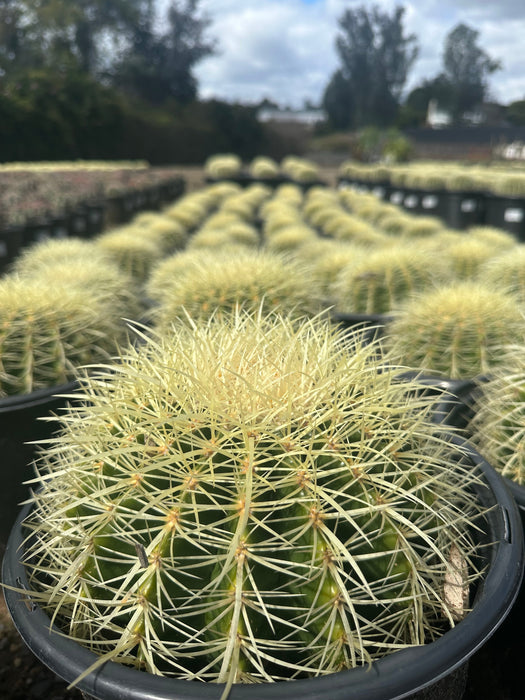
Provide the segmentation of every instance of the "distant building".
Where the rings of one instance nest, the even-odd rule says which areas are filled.
[[[289,123],[294,123],[308,126],[312,126],[325,120],[325,114],[323,110],[311,109],[298,110],[274,108],[265,107],[259,110],[258,115],[258,119],[262,122],[266,123],[270,122]]]
[[[434,128],[443,128],[449,126],[453,122],[450,114],[444,110],[441,110],[436,99],[430,99],[428,105],[426,122],[429,127]]]
[[[492,102],[485,102],[474,109],[470,111],[463,113],[461,120],[463,125],[477,127],[482,125],[493,126],[508,126],[504,116],[504,108],[499,104]],[[431,99],[428,105],[426,125],[431,128],[444,128],[452,125],[452,118],[449,112],[440,108],[436,99]]]

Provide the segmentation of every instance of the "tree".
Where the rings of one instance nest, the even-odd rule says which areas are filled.
[[[26,7],[18,0],[0,0],[0,78],[8,75],[14,70],[40,65],[42,58],[42,54],[39,42],[35,40],[30,23],[26,20]]]
[[[460,22],[446,37],[443,58],[444,71],[443,78],[448,86],[448,96],[442,106],[446,107],[450,110],[454,123],[460,122],[464,113],[483,103],[488,91],[487,77],[501,68],[501,62],[492,59],[478,45],[479,32]]]
[[[345,130],[351,127],[354,105],[351,88],[348,80],[345,78],[341,69],[335,71],[323,94],[322,107],[328,116],[331,127],[336,130]]]
[[[391,16],[374,5],[369,11],[364,5],[353,10],[348,8],[339,19],[340,32],[336,39],[336,48],[342,64],[333,76],[325,92],[323,101],[330,120],[339,123],[341,109],[351,104],[350,126],[359,127],[372,124],[381,126],[392,124],[395,119],[402,91],[410,69],[419,54],[415,35],[405,35],[403,26],[404,8],[398,5]]]
[[[124,54],[114,74],[114,83],[126,91],[153,103],[160,104],[171,98],[183,103],[193,100],[197,93],[197,84],[193,71],[195,65],[205,57],[214,53],[216,43],[204,37],[210,22],[207,18],[199,14],[199,0],[173,0],[167,10],[166,19],[167,30],[159,35],[153,30],[154,19],[152,13],[147,22],[137,29],[130,47]]]
[[[10,57],[10,66],[16,70],[28,68],[77,69],[95,76],[101,66],[104,56],[108,54],[108,46],[123,41],[130,36],[132,28],[141,22],[142,15],[153,0],[38,0],[0,0],[0,15],[3,27],[0,37],[0,54]]]

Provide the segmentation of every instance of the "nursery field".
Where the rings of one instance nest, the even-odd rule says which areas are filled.
[[[278,164],[263,156],[246,165],[233,155],[219,155],[200,167],[149,168],[141,163],[102,167],[97,175],[65,170],[54,187],[42,173],[17,175],[22,190],[3,188],[2,230],[5,258],[0,277],[0,447],[15,456],[4,465],[4,489],[0,496],[0,558],[27,490],[21,483],[34,476],[26,562],[13,564],[14,546],[7,549],[5,572],[14,589],[0,596],[0,700],[82,700],[82,693],[58,678],[30,653],[5,606],[25,615],[18,585],[35,592],[32,601],[47,613],[60,601],[56,619],[66,635],[75,628],[95,653],[120,641],[107,655],[182,680],[230,682],[325,678],[345,667],[383,661],[383,655],[447,648],[439,637],[461,640],[461,622],[475,617],[483,627],[492,610],[476,616],[501,584],[502,597],[518,595],[523,563],[522,525],[515,502],[525,511],[525,359],[525,173],[519,170],[427,164],[380,166],[349,163],[332,170],[293,156]],[[471,647],[463,700],[521,700],[523,586],[517,605],[488,641]],[[24,400],[49,394],[68,417],[55,436],[56,421],[19,420]],[[495,509],[481,480],[489,472],[504,505]],[[85,220],[77,236],[71,221],[99,205],[98,221]],[[513,552],[509,569],[491,570]],[[417,700],[438,700],[432,687]],[[79,182],[90,187],[90,197],[81,198]],[[24,205],[31,197],[34,205],[26,222]],[[15,237],[20,247],[6,258]]]

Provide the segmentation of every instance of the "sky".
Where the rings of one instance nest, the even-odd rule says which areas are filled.
[[[363,0],[200,0],[199,7],[211,20],[207,35],[217,40],[219,53],[202,61],[195,70],[200,96],[205,99],[214,97],[231,102],[256,103],[267,97],[281,106],[299,108],[307,101],[318,103],[331,76],[340,64],[334,44],[338,29],[338,19],[346,8],[377,6],[391,15],[396,4],[405,7],[404,24],[406,34],[415,33],[420,49],[418,58],[412,67],[406,86],[407,92],[425,79],[434,77],[442,70],[442,55],[446,36],[460,21],[479,32],[478,44],[490,57],[501,61],[503,68],[490,77],[490,98],[505,104],[525,97],[525,0],[374,0],[370,3]],[[161,5],[169,0],[158,0]]]

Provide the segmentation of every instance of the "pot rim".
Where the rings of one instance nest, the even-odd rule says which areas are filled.
[[[19,394],[9,395],[0,399],[0,414],[18,410],[22,410],[32,408],[46,403],[66,393],[73,391],[79,387],[78,380],[73,380],[63,384],[42,388],[26,394]]]

